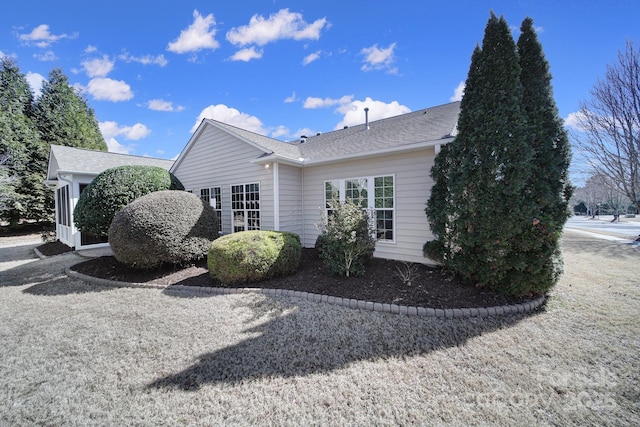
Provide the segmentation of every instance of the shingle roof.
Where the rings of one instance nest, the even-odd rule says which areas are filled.
[[[140,165],[157,166],[169,170],[175,161],[169,160],[100,151],[56,145],[51,145],[48,170],[47,179],[54,180],[58,171],[70,173],[75,173],[98,174],[112,167],[130,165]]]
[[[307,161],[320,161],[326,159],[346,157],[383,150],[390,150],[419,143],[426,143],[451,138],[458,119],[460,108],[459,101],[421,110],[380,120],[369,122],[369,129],[363,124],[307,138],[304,143],[297,143],[301,156]]]
[[[300,162],[320,162],[349,157],[365,156],[373,152],[399,150],[416,144],[441,141],[445,143],[454,137],[453,133],[456,126],[460,108],[460,102],[450,103],[384,119],[370,122],[369,129],[363,124],[306,138],[304,141],[284,142],[211,119],[205,121],[265,150],[265,156],[274,155]]]

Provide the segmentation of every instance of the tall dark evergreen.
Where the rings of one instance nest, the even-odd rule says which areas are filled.
[[[50,72],[48,81],[44,82],[41,95],[35,105],[35,118],[40,132],[44,141],[48,144],[52,144],[107,151],[107,146],[100,132],[98,124],[93,111],[82,97],[70,86],[67,78],[60,69],[54,69]]]
[[[445,218],[445,224],[436,228],[438,242],[425,245],[427,256],[430,249],[442,250],[444,264],[469,282],[508,294],[521,295],[545,292],[552,284],[530,280],[527,274],[531,242],[537,229],[533,223],[538,208],[527,192],[532,172],[534,155],[529,136],[526,114],[523,107],[523,89],[520,79],[521,71],[517,50],[507,22],[492,13],[486,27],[481,49],[477,47],[474,52],[466,84],[458,125],[458,135],[445,152],[448,160],[439,162],[447,172],[445,176],[434,175],[438,189],[446,188],[437,180],[446,179],[447,194],[442,207],[446,215],[435,216],[427,210],[430,221]],[[438,196],[438,201],[442,203],[442,196]]]
[[[47,164],[48,146],[42,142],[36,126],[32,118],[32,110],[33,96],[25,77],[14,62],[8,58],[4,58],[1,63],[0,77],[0,156],[4,159],[5,195],[0,215],[2,219],[14,225],[21,220],[31,220],[45,222],[53,220],[53,200],[51,192],[46,188],[44,183]]]
[[[529,139],[534,152],[533,165],[528,186],[528,196],[533,198],[538,208],[535,219],[537,234],[533,236],[537,245],[530,249],[530,264],[528,270],[530,275],[537,276],[538,280],[556,282],[561,271],[561,256],[559,252],[559,237],[568,215],[568,204],[572,191],[568,175],[568,170],[571,158],[569,141],[553,97],[549,65],[535,31],[532,18],[527,18],[522,22],[520,35],[517,45],[521,70],[520,78],[523,88],[523,105],[527,118]]]

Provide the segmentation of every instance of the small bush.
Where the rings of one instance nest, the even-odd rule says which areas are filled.
[[[289,275],[296,271],[299,264],[301,253],[301,246],[299,236],[295,233],[271,231],[256,231],[239,232],[221,237],[211,244],[208,253],[208,266],[211,277],[225,284],[258,282],[275,277]]]
[[[349,200],[343,203],[334,200],[330,206],[332,213],[328,218],[322,213],[322,220],[318,227],[321,233],[316,242],[319,254],[327,268],[332,274],[343,275],[348,277],[354,275],[363,275],[365,271],[365,265],[373,256],[375,249],[374,225],[369,214],[353,201]]]
[[[172,191],[166,190],[148,194],[135,200],[116,214],[109,229],[109,241],[115,257],[119,261],[130,266],[145,269],[156,268],[163,264],[182,264],[205,257],[212,241],[218,237],[218,224],[216,214],[212,207],[193,194],[181,191]]]
[[[97,176],[83,191],[74,210],[74,223],[81,232],[100,237],[107,236],[110,225],[116,213],[137,198],[155,191],[168,190],[184,190],[182,183],[173,175],[163,168],[151,166],[138,166],[124,166],[108,169]]]

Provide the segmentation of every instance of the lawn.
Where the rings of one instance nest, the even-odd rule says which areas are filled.
[[[254,294],[216,295],[158,289],[99,287],[65,277],[63,267],[81,260],[75,253],[35,261],[29,251],[40,243],[36,239],[20,246],[19,240],[0,238],[0,426],[39,425],[390,425],[405,424],[450,425],[640,425],[640,280],[637,273],[640,248],[568,233],[563,238],[566,272],[543,310],[529,315],[460,319],[424,318],[364,311],[290,298]]]

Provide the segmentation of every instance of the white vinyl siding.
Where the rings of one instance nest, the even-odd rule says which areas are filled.
[[[292,232],[298,234],[302,240],[303,226],[302,197],[303,193],[302,184],[302,169],[294,166],[278,164],[279,178],[279,192],[280,230]]]
[[[274,218],[273,179],[271,169],[265,169],[263,165],[255,164],[250,162],[266,153],[213,126],[208,125],[197,138],[184,156],[181,162],[173,172],[186,188],[198,189],[219,187],[221,191],[220,195],[222,208],[221,229],[223,234],[229,234],[233,232],[233,222],[231,208],[231,186],[247,183],[258,183],[260,188],[260,229],[274,229]]]
[[[318,234],[316,224],[321,220],[320,214],[326,207],[327,182],[352,179],[356,177],[373,177],[394,176],[394,242],[381,241],[377,242],[375,254],[376,257],[423,263],[431,261],[422,256],[422,247],[426,241],[433,239],[424,210],[433,184],[430,173],[435,155],[434,149],[430,148],[406,153],[390,155],[367,159],[307,167],[304,170],[304,209],[305,225],[303,247],[313,247]]]

